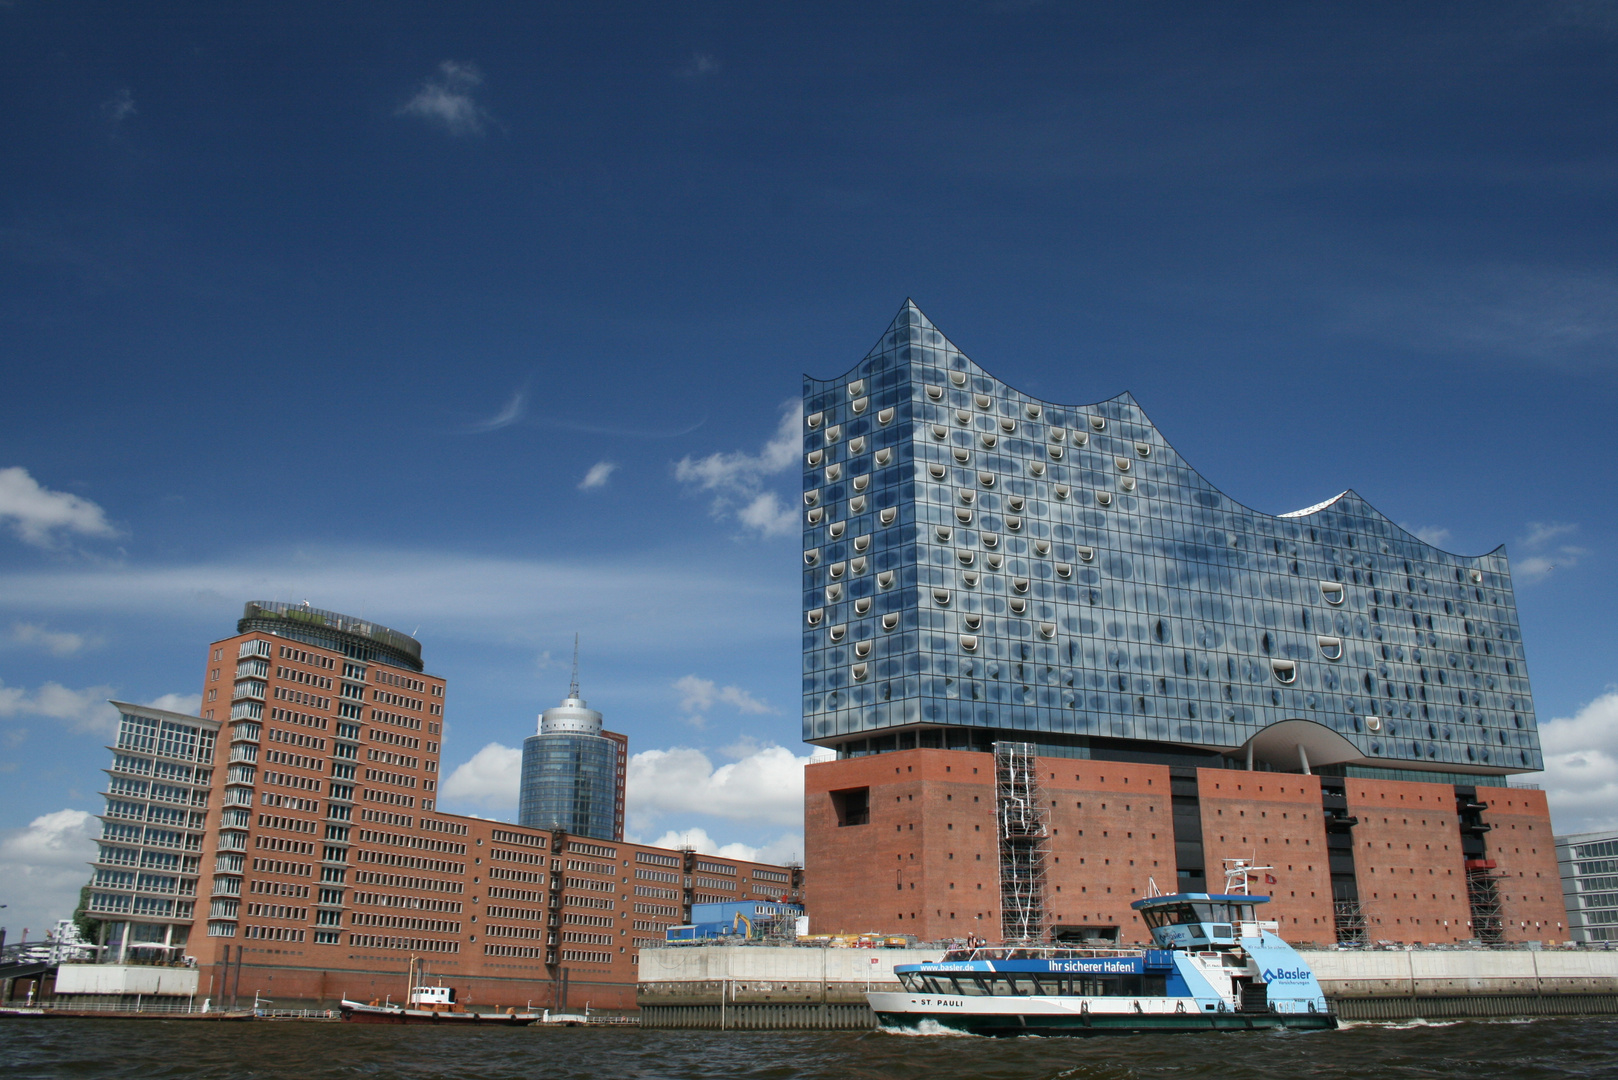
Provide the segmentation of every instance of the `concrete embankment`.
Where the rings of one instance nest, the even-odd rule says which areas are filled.
[[[941,950],[711,946],[642,950],[637,998],[643,1027],[691,1027],[725,1029],[855,1029],[875,1026],[863,994],[869,990],[898,990],[893,966],[941,959]],[[1313,951],[1304,953],[1338,1012],[1345,1020],[1385,1020],[1562,1015],[1618,1015],[1618,952],[1574,951],[1416,950],[1395,952]]]

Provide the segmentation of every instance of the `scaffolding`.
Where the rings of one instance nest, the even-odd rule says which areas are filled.
[[[1044,938],[1046,917],[1045,905],[1048,828],[1048,816],[1035,772],[1036,760],[1032,744],[1001,742],[995,743],[996,810],[1001,902],[1001,936],[1006,943],[1036,943]]]
[[[1496,866],[1492,859],[1468,859],[1465,865],[1468,899],[1474,938],[1486,945],[1497,945],[1504,941],[1504,918]]]
[[[1334,899],[1334,913],[1335,939],[1340,944],[1365,944],[1367,940],[1367,917],[1361,902],[1356,898]]]

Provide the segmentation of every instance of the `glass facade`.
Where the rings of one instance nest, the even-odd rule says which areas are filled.
[[[173,959],[167,954],[185,944],[193,920],[219,724],[196,717],[115,701],[121,716],[106,791],[101,834],[87,897],[87,914],[102,924],[100,943],[109,947],[105,959],[118,960],[133,957]]]
[[[803,548],[804,738],[849,754],[929,745],[983,748],[1001,735],[1035,743],[1040,752],[1086,756],[1092,747],[1159,744],[1239,755],[1262,732],[1284,721],[1328,763],[1494,773],[1539,770],[1542,758],[1505,549],[1470,558],[1443,552],[1403,530],[1351,491],[1304,510],[1272,517],[1233,502],[1183,461],[1128,394],[1087,406],[1062,405],[1029,397],[984,373],[908,302],[868,356],[842,378],[804,382]]]
[[[1580,834],[1556,838],[1557,853],[1569,922],[1569,938],[1582,942],[1618,942],[1618,830],[1605,832]]]
[[[575,686],[563,703],[542,713],[538,733],[524,741],[519,801],[519,824],[527,827],[562,830],[576,835],[621,841],[622,813],[623,737],[602,734],[602,715],[586,706]]]

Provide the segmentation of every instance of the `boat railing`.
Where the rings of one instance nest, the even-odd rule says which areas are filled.
[[[1019,960],[1086,959],[1117,957],[1137,957],[1144,954],[1144,949],[1136,947],[1018,946],[979,946],[971,948],[948,949],[943,958],[944,962],[956,962],[976,960]]]

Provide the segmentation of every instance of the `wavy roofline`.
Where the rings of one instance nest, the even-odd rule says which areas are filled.
[[[829,385],[846,379],[878,352],[884,339],[899,325],[900,318],[909,310],[914,310],[924,326],[938,333],[945,342],[985,376],[1034,402],[1057,409],[1076,410],[1124,401],[1139,410],[1142,418],[1163,440],[1176,456],[1215,492],[1242,510],[1277,521],[1295,522],[1322,512],[1346,498],[1352,498],[1411,541],[1458,560],[1474,561],[1499,556],[1509,561],[1504,542],[1481,554],[1471,555],[1450,551],[1418,536],[1391,518],[1351,487],[1325,500],[1302,509],[1277,514],[1245,504],[1214,484],[1165,434],[1130,391],[1126,390],[1109,398],[1078,404],[1045,399],[1022,390],[1011,382],[996,375],[969,355],[930,320],[911,297],[907,297],[893,319],[864,356],[839,375],[824,379],[803,372],[802,378],[807,382]]]

